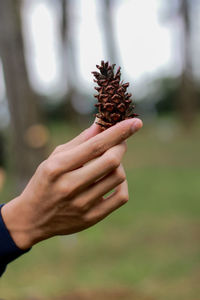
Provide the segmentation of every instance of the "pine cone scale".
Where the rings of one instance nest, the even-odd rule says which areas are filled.
[[[98,84],[94,89],[99,93],[93,96],[99,101],[95,105],[99,111],[96,115],[99,119],[97,123],[104,129],[108,128],[116,124],[117,122],[137,116],[137,114],[133,113],[134,106],[130,98],[133,94],[125,92],[129,86],[129,83],[123,83],[123,81],[120,82],[121,74],[121,69],[119,66],[115,74],[114,72],[115,64],[111,65],[107,62],[101,61],[101,65],[96,65],[99,72],[95,71],[91,73],[95,76],[94,82]]]

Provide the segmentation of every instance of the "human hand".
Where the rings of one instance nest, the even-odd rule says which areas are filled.
[[[131,119],[122,122],[100,133],[100,128],[95,124],[71,141],[65,144],[58,146],[55,150],[37,169],[30,181],[21,195],[3,206],[2,211],[2,215],[5,223],[13,239],[18,247],[22,249],[27,249],[40,241],[56,235],[63,235],[78,232],[91,226],[103,219],[109,214],[128,201],[128,191],[125,173],[121,164],[121,161],[126,150],[126,145],[125,140],[135,132],[142,127],[142,122],[138,119]],[[103,196],[113,189],[116,190],[106,198]]]

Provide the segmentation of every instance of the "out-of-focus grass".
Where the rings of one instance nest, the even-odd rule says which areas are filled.
[[[34,296],[46,299],[78,289],[113,288],[117,286],[131,287],[156,299],[169,300],[196,300],[200,299],[200,193],[200,137],[198,124],[190,133],[185,131],[178,123],[171,119],[162,118],[151,124],[146,124],[139,134],[128,141],[128,151],[124,160],[129,184],[130,200],[126,205],[93,228],[72,236],[54,238],[37,245],[27,254],[10,264],[0,282],[0,298],[26,300]],[[62,143],[78,133],[81,129],[69,128],[67,124],[51,124],[50,129],[52,133],[52,145]],[[0,197],[2,202],[9,196],[9,184]]]

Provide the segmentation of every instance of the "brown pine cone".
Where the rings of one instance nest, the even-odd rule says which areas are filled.
[[[130,83],[123,83],[123,81],[120,81],[121,77],[120,66],[117,70],[116,75],[114,72],[115,64],[111,65],[107,62],[101,61],[101,65],[96,65],[100,72],[95,72],[97,71],[92,72],[92,73],[96,79],[94,81],[99,85],[95,88],[99,93],[93,96],[97,98],[98,102],[95,106],[97,107],[99,112],[96,115],[99,121],[95,123],[99,124],[104,130],[114,125],[118,122],[131,118],[138,116],[136,113],[133,113],[134,106],[130,98],[132,95],[126,92],[126,90]]]

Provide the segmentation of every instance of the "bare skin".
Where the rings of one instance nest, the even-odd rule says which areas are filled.
[[[40,164],[32,178],[21,195],[4,205],[2,209],[2,216],[7,227],[13,239],[18,247],[25,250],[37,243],[53,236],[71,234],[85,229],[97,223],[118,208],[126,203],[129,197],[126,176],[121,162],[126,150],[126,139],[132,135],[142,127],[142,122],[138,119],[131,119],[119,123],[103,132],[102,133],[98,125],[94,124],[74,139],[65,144],[58,146],[48,158],[47,160]],[[114,191],[110,196],[104,197],[107,193],[114,189]]]

